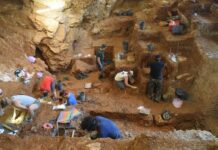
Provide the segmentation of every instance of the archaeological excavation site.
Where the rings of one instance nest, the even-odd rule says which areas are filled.
[[[218,0],[0,0],[0,146],[0,150],[150,150],[218,150],[218,4]]]

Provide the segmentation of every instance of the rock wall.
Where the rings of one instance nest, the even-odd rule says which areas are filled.
[[[27,14],[29,13],[28,9],[23,10],[23,3],[19,0],[11,1],[1,1],[0,4],[1,9],[0,10],[0,68],[1,66],[0,75],[0,88],[2,88],[6,96],[17,93],[25,93],[32,94],[33,83],[29,86],[24,87],[22,83],[17,80],[14,74],[14,72],[18,67],[22,67],[26,68],[29,72],[38,71],[46,71],[47,67],[41,59],[37,58],[36,63],[32,64],[28,61],[27,56],[34,55],[35,51],[35,47],[32,41],[35,34],[35,30],[32,26],[28,18]]]
[[[191,149],[201,150],[210,149],[218,149],[218,139],[208,132],[204,131],[200,131],[190,130],[191,131],[187,131],[161,132],[150,132],[148,131],[144,134],[133,139],[116,140],[108,139],[88,140],[90,139],[85,138],[82,140],[78,138],[68,138],[60,137],[56,138],[37,136],[20,138],[11,136],[3,135],[0,136],[0,140],[1,148],[9,150],[12,149],[22,150],[31,149],[39,150],[44,149],[67,150],[71,149],[82,150],[112,150],[110,149],[117,150],[139,150],[143,149],[161,150]]]
[[[29,17],[33,23],[34,27],[38,30],[34,38],[34,42],[36,46],[39,46],[51,71],[59,71],[66,68],[71,64],[73,55],[76,54],[74,43],[76,39],[78,48],[77,49],[81,50],[92,47],[92,39],[88,32],[92,27],[94,23],[105,18],[109,16],[111,11],[113,7],[117,0],[100,0],[102,1],[94,0],[86,0],[82,1],[76,0],[46,0],[48,1],[40,0],[34,0],[31,6],[32,12]]]
[[[217,91],[218,87],[218,80],[217,78],[218,74],[218,70],[217,66],[218,62],[217,60],[207,60],[207,63],[205,63],[200,71],[199,77],[197,79],[192,93],[194,93],[193,98],[194,100],[195,98],[196,102],[201,104],[201,109],[204,114],[206,119],[207,125],[208,130],[210,130],[216,135],[218,135],[218,132],[217,123],[214,123],[218,121],[217,112],[218,114],[218,101],[217,99],[218,95],[216,91]]]

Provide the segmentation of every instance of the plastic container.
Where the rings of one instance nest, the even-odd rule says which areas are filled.
[[[33,56],[28,56],[28,58],[27,58],[29,62],[34,63],[36,62],[36,58]]]
[[[43,73],[41,72],[37,72],[37,78],[42,78],[43,77]]]

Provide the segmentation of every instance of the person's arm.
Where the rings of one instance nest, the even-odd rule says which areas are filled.
[[[138,87],[133,86],[128,83],[128,76],[127,76],[125,77],[124,78],[124,82],[126,86],[134,89]]]
[[[23,105],[19,103],[20,102],[15,100],[13,103],[15,107],[23,109],[28,110],[28,107]]]
[[[51,87],[51,91],[55,98],[57,98],[56,87],[55,89],[56,84],[56,80],[55,80],[50,84],[52,84]]]
[[[101,63],[100,57],[97,57],[97,61],[101,68],[102,70],[103,67]]]

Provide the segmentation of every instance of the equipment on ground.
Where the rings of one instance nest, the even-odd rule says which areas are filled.
[[[167,121],[171,119],[172,117],[172,113],[170,111],[166,110],[164,110],[161,114],[161,116],[163,120],[167,120]]]

